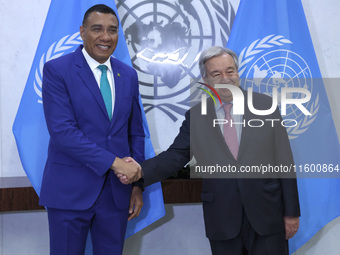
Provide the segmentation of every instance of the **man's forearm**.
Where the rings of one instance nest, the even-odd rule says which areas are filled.
[[[180,170],[189,162],[190,158],[190,152],[188,151],[177,150],[172,150],[168,149],[168,150],[161,153],[157,156],[141,163],[142,168],[144,176],[144,185],[146,186],[165,179],[171,176],[175,173]]]

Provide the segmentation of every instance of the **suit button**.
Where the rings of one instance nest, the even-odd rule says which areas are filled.
[[[111,140],[111,136],[108,136],[108,140]]]

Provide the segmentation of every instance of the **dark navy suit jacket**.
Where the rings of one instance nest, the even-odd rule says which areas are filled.
[[[61,209],[82,210],[90,208],[98,197],[107,174],[111,180],[114,199],[117,207],[123,209],[129,206],[131,191],[131,185],[123,185],[109,169],[116,157],[131,156],[140,162],[144,160],[144,134],[139,99],[138,78],[135,70],[114,58],[110,59],[114,74],[115,86],[115,99],[112,120],[109,119],[101,93],[93,74],[84,57],[81,45],[75,52],[50,61],[45,64],[43,74],[43,104],[46,122],[50,136],[48,155],[43,177],[40,199],[40,204],[48,207]]]
[[[242,129],[238,158],[234,159],[218,126],[213,128],[213,119],[216,119],[216,114],[212,100],[208,100],[207,116],[201,116],[201,105],[196,105],[187,112],[179,133],[168,150],[151,159],[141,163],[143,169],[145,185],[164,179],[183,167],[194,154],[198,166],[213,166],[217,164],[221,166],[231,166],[239,170],[244,166],[264,165],[279,166],[292,166],[294,162],[286,130],[277,120],[272,128],[272,123],[264,119],[282,119],[278,109],[272,114],[268,116],[260,116],[252,114],[246,104],[243,119],[247,122],[251,119],[261,120],[265,123],[263,127],[250,127],[246,124]],[[284,231],[284,216],[299,216],[300,212],[296,178],[294,173],[289,176],[294,178],[274,178],[237,178],[237,175],[223,176],[228,178],[203,178],[203,184],[201,197],[203,202],[204,218],[207,238],[214,240],[226,240],[236,237],[241,229],[243,210],[255,231],[261,235],[270,235]],[[255,109],[266,110],[271,108],[271,98],[262,94],[254,93],[253,102]],[[254,122],[250,125],[260,125]]]

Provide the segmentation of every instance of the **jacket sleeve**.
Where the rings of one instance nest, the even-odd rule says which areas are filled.
[[[132,83],[134,86],[133,94],[132,111],[131,115],[129,119],[129,126],[128,128],[130,153],[131,157],[135,159],[139,164],[145,160],[145,140],[144,125],[142,116],[139,91],[138,86],[139,86],[136,72],[133,70],[134,74]],[[134,186],[137,186],[144,190],[144,180],[143,178],[138,181],[131,184]]]
[[[283,178],[280,178],[283,200],[284,216],[300,216],[300,209],[298,192],[297,185],[297,181],[295,172],[293,171],[294,167],[294,160],[286,128],[280,124],[275,126],[275,162],[276,165],[280,165],[287,166],[287,168],[291,169],[291,172],[286,174],[282,172]],[[274,113],[276,119],[280,119],[281,124],[282,118],[278,108]]]
[[[190,111],[187,111],[179,133],[175,139],[172,145],[165,151],[161,153],[155,157],[147,160],[141,163],[144,175],[144,182],[146,186],[151,184],[165,179],[181,169],[185,164],[189,162],[190,158]]]
[[[129,120],[128,129],[130,153],[133,158],[139,163],[145,161],[145,136],[143,124],[142,114],[141,110],[140,97],[138,86],[139,86],[138,81],[137,75],[134,69],[131,82],[133,87],[133,92],[132,109],[131,114]]]

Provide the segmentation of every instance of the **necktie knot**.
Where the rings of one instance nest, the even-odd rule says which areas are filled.
[[[99,69],[101,70],[103,74],[105,74],[107,70],[107,66],[105,65],[99,65],[98,68]]]
[[[231,109],[233,105],[234,104],[229,103],[227,104],[225,104],[222,106],[224,110],[226,115],[230,115]]]

